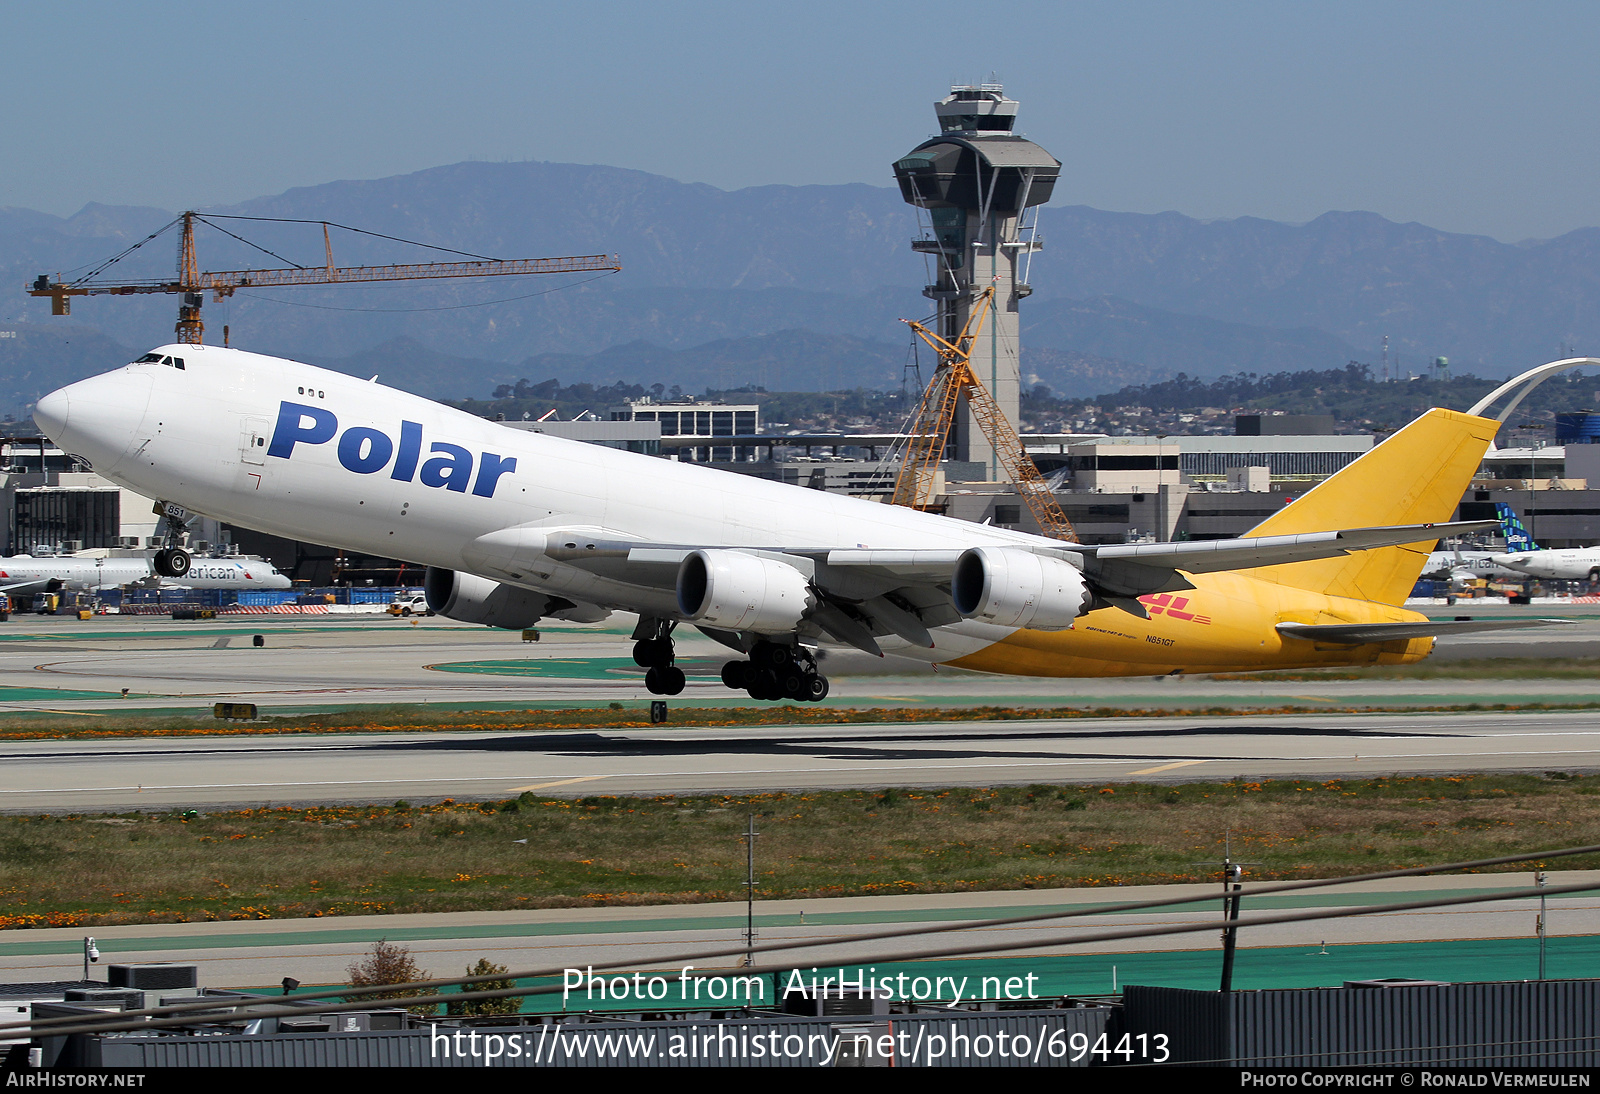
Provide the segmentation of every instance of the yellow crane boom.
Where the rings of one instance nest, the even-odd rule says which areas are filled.
[[[892,503],[926,511],[930,506],[935,476],[948,445],[950,431],[963,396],[1020,495],[1034,515],[1044,536],[1077,543],[1076,533],[1000,407],[970,367],[970,353],[993,301],[993,287],[983,291],[964,328],[952,343],[916,321],[904,320],[937,354],[940,361],[908,432],[906,451],[892,499]]]
[[[326,254],[326,266],[210,272],[198,271],[193,228],[197,214],[191,211],[182,214],[182,233],[177,278],[59,283],[42,274],[26,288],[30,296],[51,298],[53,315],[70,315],[70,297],[77,296],[146,294],[153,293],[184,294],[175,328],[180,343],[200,344],[204,328],[200,316],[202,294],[209,291],[217,302],[243,288],[277,287],[460,277],[476,277],[621,270],[620,259],[614,255],[602,255],[511,260],[480,259],[464,261],[349,267],[335,267],[327,224],[323,223]]]

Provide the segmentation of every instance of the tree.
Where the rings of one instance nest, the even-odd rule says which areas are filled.
[[[505,1015],[519,1013],[523,999],[517,995],[504,998],[447,1002],[446,1007],[448,1015],[469,1017],[478,1016]],[[476,964],[465,970],[465,977],[491,976],[508,972],[507,967],[493,963],[486,958],[480,958]],[[463,986],[462,990],[467,992],[511,989],[516,986],[513,979],[504,979]]]
[[[418,966],[407,948],[390,944],[381,939],[374,943],[372,950],[366,957],[348,967],[349,987],[368,987],[415,982],[430,979],[429,973]],[[436,987],[385,993],[364,994],[358,998],[365,1000],[384,1000],[438,994]],[[409,1011],[418,1014],[435,1014],[437,1009],[435,1004],[412,1006]]]

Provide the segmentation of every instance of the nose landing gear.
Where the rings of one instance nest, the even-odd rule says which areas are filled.
[[[156,573],[162,577],[177,578],[185,576],[191,568],[191,557],[188,552],[180,548],[171,548],[158,551],[152,559],[152,566]]]
[[[815,702],[825,698],[829,692],[828,680],[819,673],[813,655],[802,647],[769,642],[759,642],[752,648],[749,661],[733,661],[723,665],[722,676],[724,684],[734,690],[745,690],[753,699],[767,701],[786,699]]]

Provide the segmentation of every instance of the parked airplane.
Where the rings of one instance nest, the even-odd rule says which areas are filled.
[[[99,474],[169,505],[270,533],[425,564],[428,604],[452,619],[520,629],[547,615],[597,621],[614,608],[639,613],[634,653],[653,692],[674,695],[685,685],[670,635],[686,623],[745,655],[723,667],[723,682],[761,699],[820,699],[829,691],[813,652],[823,640],[989,672],[1056,677],[1161,674],[1416,661],[1428,654],[1436,634],[1495,629],[1523,621],[1434,622],[1401,606],[1436,539],[1492,528],[1493,522],[1446,523],[1498,425],[1493,420],[1435,408],[1238,540],[1086,546],[504,427],[406,393],[308,365],[231,349],[189,345],[159,349],[144,360],[52,392],[37,403],[35,421],[63,449],[89,459]],[[179,352],[187,359],[182,372],[153,358]]]
[[[151,556],[92,558],[71,556],[35,557],[19,555],[0,558],[0,593],[73,591],[91,591],[136,585],[202,589],[289,589],[292,583],[268,561],[252,559],[196,557],[183,577],[162,577],[155,572]]]
[[[1430,553],[1423,567],[1421,577],[1452,582],[1452,586],[1463,586],[1472,580],[1515,578],[1526,576],[1517,571],[1497,563],[1494,558],[1503,552],[1481,549],[1462,549],[1458,547],[1447,550],[1436,550]]]
[[[1507,542],[1505,552],[1491,556],[1491,561],[1520,575],[1553,579],[1584,580],[1600,584],[1600,548],[1556,549],[1540,549],[1510,505],[1495,503]]]

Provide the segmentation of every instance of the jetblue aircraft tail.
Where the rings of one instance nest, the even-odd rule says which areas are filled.
[[[1510,506],[1498,501],[1495,505],[1506,543],[1506,553],[1513,554],[1533,551],[1537,549],[1537,545],[1518,516]]]

